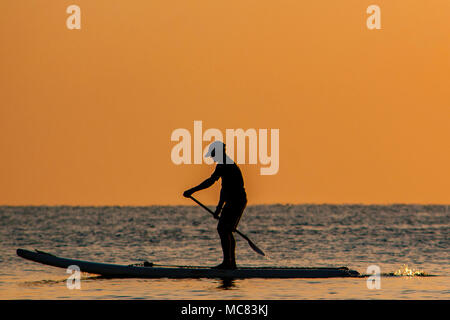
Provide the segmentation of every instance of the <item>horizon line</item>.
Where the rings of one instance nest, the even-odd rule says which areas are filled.
[[[288,206],[303,205],[329,205],[344,206],[349,205],[372,206],[384,206],[405,205],[414,206],[412,205],[431,206],[450,206],[450,203],[418,203],[398,202],[374,203],[352,202],[345,202],[339,203],[329,202],[314,202],[292,203],[272,202],[274,203],[260,203],[248,204],[247,207],[253,206],[276,205]],[[198,205],[192,204],[141,204],[143,205],[135,204],[0,204],[0,207],[150,207],[154,206],[165,207],[173,207],[177,206],[184,207],[195,207]],[[212,206],[217,205],[207,203],[206,206]]]

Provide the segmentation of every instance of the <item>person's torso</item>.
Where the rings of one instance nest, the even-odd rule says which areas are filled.
[[[216,166],[220,166],[220,174],[222,186],[222,192],[223,192],[226,200],[240,200],[246,197],[243,178],[241,171],[238,166],[234,163],[230,164],[219,164]]]

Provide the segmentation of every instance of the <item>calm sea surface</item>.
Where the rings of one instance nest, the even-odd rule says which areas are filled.
[[[63,257],[109,263],[129,264],[144,261],[172,265],[199,265],[212,266],[221,262],[221,251],[215,221],[202,208],[183,206],[117,207],[0,207],[0,299],[450,299],[450,206],[440,205],[266,205],[248,207],[238,228],[265,251],[268,257],[260,257],[252,251],[246,241],[236,236],[238,266],[297,266],[301,267],[346,266],[365,274],[369,265],[378,265],[384,275],[407,267],[436,276],[430,277],[382,276],[380,290],[368,290],[365,278],[311,279],[259,279],[235,280],[229,283],[214,279],[97,279],[93,275],[83,274],[80,290],[69,290],[66,286],[66,270],[43,265],[16,257],[16,248],[40,249]]]

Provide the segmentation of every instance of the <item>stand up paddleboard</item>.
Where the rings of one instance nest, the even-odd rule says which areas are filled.
[[[32,251],[21,249],[17,249],[17,255],[25,259],[51,266],[63,268],[67,268],[72,265],[78,266],[81,271],[112,278],[213,278],[230,279],[253,278],[320,278],[343,277],[357,277],[361,275],[358,272],[345,267],[335,268],[290,268],[260,267],[252,268],[246,267],[233,270],[228,270],[212,269],[208,267],[178,266],[155,266],[150,263],[145,266],[109,264],[84,261],[79,260],[62,258],[42,251]]]

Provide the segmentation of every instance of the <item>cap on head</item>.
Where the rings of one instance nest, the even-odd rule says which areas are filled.
[[[223,142],[219,141],[214,141],[214,142],[210,144],[208,151],[205,156],[206,157],[215,157],[215,154],[220,153],[222,153],[224,150],[226,145]]]

